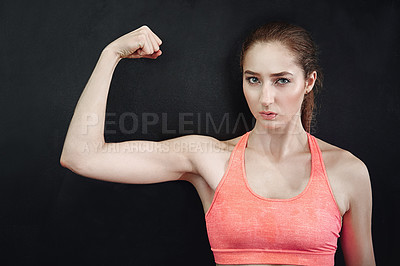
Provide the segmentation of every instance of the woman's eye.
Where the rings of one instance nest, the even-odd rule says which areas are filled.
[[[250,84],[253,84],[258,83],[258,78],[254,77],[249,77],[247,78],[246,78]]]
[[[289,81],[291,80],[289,80],[285,78],[281,78],[277,80],[276,83],[280,84],[278,85],[283,85],[291,82]]]

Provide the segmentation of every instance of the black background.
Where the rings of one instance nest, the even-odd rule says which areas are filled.
[[[318,122],[312,133],[323,140],[350,151],[369,167],[373,192],[373,239],[377,265],[388,265],[395,262],[395,252],[399,250],[398,237],[400,185],[398,177],[400,101],[399,90],[399,1],[350,1],[346,2],[298,1],[94,1],[0,1],[1,44],[0,149],[1,174],[0,185],[0,249],[2,265],[213,265],[213,258],[207,238],[201,202],[193,186],[185,181],[143,185],[122,185],[84,178],[60,166],[59,161],[63,143],[74,108],[103,48],[118,37],[146,24],[163,40],[163,55],[156,60],[122,60],[116,68],[110,90],[107,107],[106,141],[111,142],[135,139],[160,140],[192,133],[210,135],[220,139],[226,139],[242,135],[252,124],[251,116],[242,93],[238,54],[242,40],[252,28],[272,20],[283,20],[300,25],[310,31],[321,50],[321,62],[325,75],[325,85],[318,98]],[[148,112],[161,118],[162,113],[166,113],[168,129],[177,129],[174,133],[163,132],[161,120],[144,132],[141,114]],[[132,128],[132,120],[119,121],[124,113],[138,115],[138,130],[126,133],[123,129]],[[187,119],[193,121],[182,130],[178,130],[179,113],[189,113]],[[209,114],[216,124],[230,123],[217,131],[204,120]],[[340,246],[336,255],[336,265],[344,265]],[[246,118],[246,122],[233,125],[240,113]],[[229,120],[223,120],[225,113]]]

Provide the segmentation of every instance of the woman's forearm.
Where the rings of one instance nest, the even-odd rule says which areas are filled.
[[[64,145],[60,161],[66,163],[72,160],[81,159],[80,157],[99,149],[104,143],[104,124],[107,98],[112,77],[115,69],[121,57],[111,49],[105,48],[102,52],[94,69],[79,99],[69,126]]]

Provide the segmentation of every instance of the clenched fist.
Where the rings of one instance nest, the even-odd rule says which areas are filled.
[[[111,50],[120,56],[120,58],[148,58],[155,59],[162,54],[162,52],[159,47],[162,43],[161,39],[155,34],[151,30],[148,26],[145,25],[120,37],[109,44],[105,49]]]

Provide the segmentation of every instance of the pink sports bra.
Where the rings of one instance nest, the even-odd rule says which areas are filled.
[[[334,257],[337,247],[337,242],[341,228],[341,215],[333,195],[327,176],[319,147],[315,138],[307,132],[309,146],[311,153],[311,175],[305,190],[295,197],[287,199],[269,199],[254,193],[250,187],[245,176],[244,159],[244,154],[250,131],[242,136],[230,156],[228,168],[217,187],[210,207],[205,216],[207,231],[210,244],[216,263],[221,264],[285,264],[329,266],[334,264]]]

